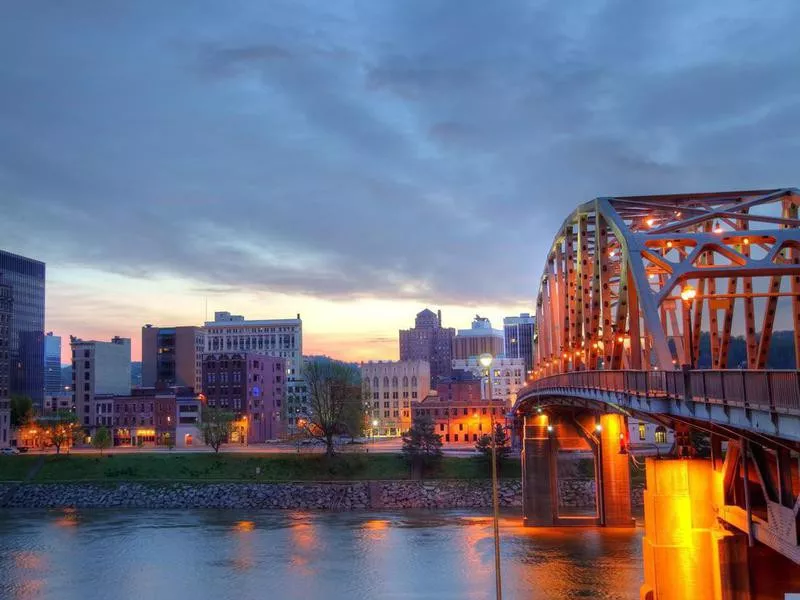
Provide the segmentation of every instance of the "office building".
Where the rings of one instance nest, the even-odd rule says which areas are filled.
[[[192,387],[199,393],[202,388],[202,355],[205,349],[205,333],[203,329],[195,326],[157,327],[147,324],[142,329],[142,387]]]
[[[471,328],[458,330],[453,342],[452,359],[467,359],[487,353],[494,357],[504,354],[504,339],[503,332],[492,328],[489,319],[476,316],[472,323]]]
[[[525,363],[525,368],[526,376],[533,368],[535,328],[535,318],[528,313],[521,313],[519,316],[507,317],[503,319],[505,342],[505,356],[509,358],[522,358]]]
[[[505,409],[501,400],[490,401],[481,399],[478,393],[475,398],[457,397],[443,397],[433,392],[421,402],[413,404],[414,416],[428,416],[433,420],[435,433],[439,434],[443,443],[448,444],[458,444],[468,448],[473,447],[482,435],[489,435],[492,430],[492,424],[505,424]]]
[[[129,338],[114,337],[108,342],[89,340],[85,341],[71,335],[73,379],[73,401],[78,421],[90,435],[97,426],[111,426],[114,412],[113,402],[109,401],[108,396],[126,396],[131,394],[131,346]]]
[[[10,286],[12,297],[12,313],[9,330],[10,374],[10,394],[19,394],[29,396],[36,408],[41,408],[44,394],[44,326],[45,304],[45,263],[6,252],[0,251],[0,277],[3,285]]]
[[[467,371],[452,370],[450,377],[440,378],[435,387],[436,394],[441,401],[462,403],[465,402],[479,402],[485,394],[483,391],[484,384],[482,379]]]
[[[521,358],[506,358],[501,356],[494,358],[491,366],[492,372],[492,399],[503,399],[508,409],[516,402],[518,390],[525,385],[525,361]],[[453,359],[452,364],[454,370],[462,370],[470,372],[476,377],[484,377],[484,384],[482,388],[482,397],[486,399],[488,387],[486,380],[486,370],[480,363],[477,357],[466,359]]]
[[[10,285],[3,285],[0,277],[0,448],[10,446],[10,342],[10,323],[12,315],[12,291]]]
[[[44,398],[42,414],[46,415],[50,413],[55,413],[61,411],[72,411],[74,407],[72,403],[72,393],[68,391],[62,391],[55,394],[47,394]]]
[[[435,313],[426,308],[416,315],[414,328],[399,331],[399,352],[401,361],[408,361],[421,360],[429,363],[432,384],[439,378],[449,376],[451,371],[452,343],[455,332],[453,328],[442,328],[441,310]]]
[[[59,394],[65,390],[61,382],[61,337],[48,332],[44,338],[44,396],[51,396]]]
[[[368,394],[370,427],[372,435],[389,436],[400,435],[411,427],[411,403],[425,398],[429,393],[431,384],[430,367],[426,361],[418,360],[409,360],[405,361],[384,361],[361,363],[362,381],[365,393]]]
[[[214,321],[205,323],[205,353],[253,353],[285,359],[286,367],[286,386],[284,390],[287,404],[285,413],[289,431],[294,431],[298,419],[310,412],[307,389],[302,377],[303,359],[302,348],[302,321],[299,314],[293,319],[246,320],[243,316],[222,312],[216,312]]]
[[[287,384],[287,359],[255,353],[232,353],[207,353],[203,358],[203,393],[207,406],[233,412],[236,416],[230,441],[234,443],[259,443],[278,438],[281,432],[281,412]]]

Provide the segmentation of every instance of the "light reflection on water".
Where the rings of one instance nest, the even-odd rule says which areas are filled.
[[[128,510],[88,511],[30,511],[0,510],[0,598],[79,600],[114,598],[256,598],[279,597],[288,599],[329,598],[356,600],[379,598],[485,599],[493,597],[494,587],[492,529],[490,518],[462,511],[383,513],[323,513],[236,511],[138,511]],[[574,598],[636,599],[642,578],[641,530],[561,529],[530,529],[522,527],[519,516],[507,516],[501,522],[504,598],[563,600]]]

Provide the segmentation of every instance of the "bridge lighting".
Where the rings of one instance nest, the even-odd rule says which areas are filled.
[[[657,278],[658,277],[656,273],[651,273],[649,277],[652,280],[656,280]]]
[[[598,422],[595,426],[595,429],[597,432],[601,432],[602,430],[602,425],[599,423]]]
[[[673,242],[671,241],[667,241],[666,246],[668,248],[672,248],[673,246]]]
[[[750,242],[749,238],[745,237],[743,240],[743,244],[745,245],[749,245],[750,243]]]
[[[547,431],[550,433],[552,433],[553,429],[553,426],[551,425],[547,425]]]
[[[538,407],[537,410],[538,413],[541,414],[543,413],[541,412],[543,412],[541,407]]]
[[[713,232],[716,234],[720,234],[724,231],[723,230],[721,226],[717,220],[714,225],[714,227]]]
[[[624,341],[624,336],[621,335],[617,337],[617,342],[619,343],[623,343]]]
[[[655,218],[651,217],[648,217],[645,222],[646,222],[647,226],[652,228],[655,223]]]
[[[688,284],[684,286],[680,294],[683,301],[688,303],[694,300],[697,293],[695,288],[692,285]]]
[[[615,250],[613,249],[609,251],[609,257],[612,257],[612,259],[615,255]]]

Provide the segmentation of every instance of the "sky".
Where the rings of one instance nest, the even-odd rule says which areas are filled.
[[[499,324],[503,316],[533,311],[539,276],[554,233],[574,206],[598,196],[797,186],[800,118],[800,4],[794,0],[705,2],[453,0],[235,1],[5,0],[0,13],[0,248],[47,262],[47,331],[86,338],[132,337],[134,361],[139,358],[141,325],[196,325],[220,309],[257,319],[303,316],[305,353],[355,360],[397,358],[397,329],[409,327],[421,308],[442,309],[444,325],[465,329],[476,312]]]

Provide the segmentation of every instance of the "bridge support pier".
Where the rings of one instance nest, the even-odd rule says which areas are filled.
[[[599,432],[592,417],[582,423],[551,425],[547,415],[541,414],[526,418],[522,453],[524,526],[547,527],[568,525],[583,526],[634,527],[631,508],[629,458],[623,450],[621,440],[627,427],[625,416],[615,414],[602,414],[596,422],[600,425]],[[594,454],[597,479],[597,511],[595,516],[575,517],[560,517],[558,513],[558,487],[557,458],[559,443],[559,435],[577,437],[576,428],[583,431],[584,442]]]

